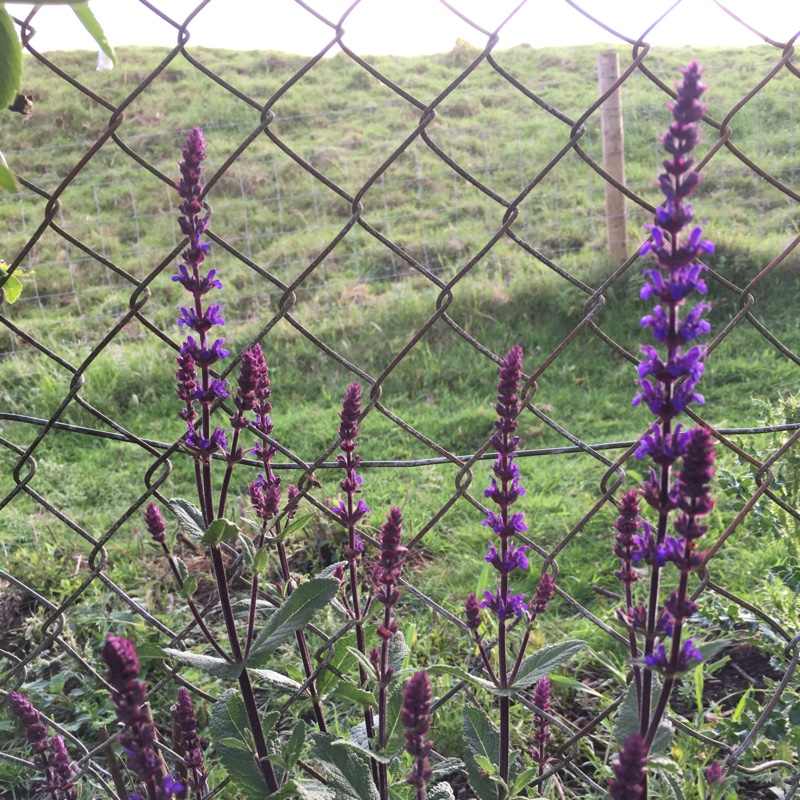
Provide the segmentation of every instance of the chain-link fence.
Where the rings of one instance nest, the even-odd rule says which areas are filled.
[[[608,293],[637,269],[637,251],[594,283],[572,268],[569,241],[547,238],[527,211],[531,203],[572,202],[589,188],[600,206],[607,176],[591,132],[606,96],[593,95],[577,114],[559,109],[558,87],[545,98],[530,88],[531,75],[510,73],[497,49],[514,13],[494,32],[465,20],[487,38],[484,50],[468,53],[434,98],[418,96],[348,47],[344,29],[358,2],[338,21],[329,20],[302,2],[308,13],[331,28],[328,46],[258,98],[245,94],[235,80],[210,69],[190,45],[192,22],[209,2],[200,3],[185,22],[172,20],[153,4],[140,2],[176,32],[177,44],[119,103],[100,95],[35,49],[35,10],[20,26],[23,44],[38,62],[109,117],[105,129],[87,145],[55,186],[19,175],[24,192],[16,199],[25,221],[16,234],[11,273],[29,263],[32,253],[47,237],[59,241],[69,271],[83,263],[95,267],[102,283],[73,287],[62,293],[78,307],[77,326],[66,340],[48,329],[46,303],[36,294],[43,320],[16,322],[17,307],[6,304],[1,318],[4,353],[32,349],[69,385],[49,419],[2,412],[0,418],[29,430],[25,445],[0,438],[10,470],[0,509],[32,500],[44,518],[58,520],[86,544],[84,580],[65,597],[47,597],[6,571],[0,575],[48,611],[34,644],[6,653],[5,688],[12,688],[44,654],[67,653],[77,671],[104,686],[95,662],[66,636],[72,612],[91,586],[102,582],[131,614],[146,622],[165,647],[185,638],[110,576],[108,549],[150,498],[164,499],[173,461],[183,460],[180,441],[160,442],[138,436],[86,400],[92,364],[117,340],[132,336],[156,338],[175,350],[169,271],[184,244],[174,230],[154,246],[143,243],[148,214],[124,213],[119,217],[134,228],[125,251],[103,241],[103,216],[76,219],[70,215],[70,197],[100,202],[92,165],[109,156],[137,173],[103,187],[135,199],[134,180],[160,186],[162,205],[153,215],[171,219],[174,203],[172,169],[142,155],[136,139],[126,137],[126,116],[169,69],[197,71],[209,85],[249,109],[258,121],[232,131],[239,143],[212,162],[205,191],[213,204],[218,189],[236,197],[230,215],[247,219],[251,189],[241,178],[241,168],[250,158],[275,179],[268,189],[283,218],[291,207],[302,210],[266,237],[276,246],[294,230],[312,232],[305,251],[264,257],[254,233],[225,235],[230,218],[220,202],[210,233],[215,256],[244,277],[238,288],[246,300],[239,318],[258,325],[257,340],[267,343],[274,328],[289,325],[332,366],[368,386],[367,415],[378,415],[410,436],[425,456],[414,460],[392,457],[362,463],[362,469],[440,468],[455,476],[449,498],[416,532],[409,547],[417,546],[457,506],[484,507],[470,489],[477,462],[487,456],[489,443],[470,455],[456,455],[394,413],[383,389],[410,352],[434,331],[449,329],[481,363],[499,362],[499,355],[477,340],[449,311],[469,275],[509,253],[537,265],[584,298],[580,320],[555,350],[527,359],[526,410],[562,440],[559,446],[521,453],[536,462],[577,452],[595,461],[602,474],[595,500],[553,548],[519,537],[542,558],[542,568],[557,571],[559,554],[580,545],[582,531],[620,490],[635,442],[590,443],[559,424],[535,396],[541,380],[555,377],[568,349],[598,339],[612,355],[636,364],[639,359],[605,332],[602,313]],[[786,219],[798,215],[797,162],[768,170],[738,144],[737,124],[778,81],[782,92],[795,93],[800,72],[792,62],[794,37],[779,42],[751,30],[774,50],[764,75],[747,75],[723,118],[704,117],[706,151],[696,168],[708,175],[746,177],[783,215],[773,237],[762,235],[763,267],[744,286],[711,269],[710,278],[739,301],[707,350],[710,364],[717,345],[742,328],[757,330],[769,352],[797,368],[800,357],[776,337],[752,311],[762,282],[785,262],[800,241],[795,234],[786,245]],[[390,142],[368,142],[356,166],[321,148],[294,148],[276,125],[285,93],[309,78],[323,57],[338,49],[414,119]],[[389,280],[398,285],[411,275],[434,295],[429,312],[405,331],[404,341],[378,375],[369,373],[354,355],[316,336],[314,313],[304,314],[303,303],[321,293],[346,269],[349,281]],[[115,440],[142,457],[142,492],[119,519],[102,531],[64,513],[37,477],[50,444],[62,429],[96,442],[98,437]],[[754,723],[734,743],[702,739],[736,767],[796,676],[800,650],[797,631],[714,581],[713,564],[704,568],[695,595],[716,595],[745,610],[786,645]],[[464,96],[469,79],[486,74],[530,109],[530,116],[512,124],[469,133],[473,156],[454,156],[464,129],[434,126],[438,113]],[[771,435],[777,443],[769,457],[758,459],[731,438],[739,431],[715,429],[718,445],[751,466],[756,477],[742,508],[710,550],[717,553],[761,500],[775,503],[793,519],[800,520],[798,510],[771,489],[775,467],[800,437],[800,426],[792,424],[746,430]],[[648,37],[612,30],[597,18],[598,29],[630,49],[615,87],[646,80],[653,93],[651,109],[674,94],[652,67]],[[415,214],[427,219],[429,238],[395,233],[387,199],[392,182],[414,184]],[[315,493],[314,473],[331,467],[335,443],[323,453],[301,455],[282,445],[286,468],[300,471],[302,496],[324,514],[331,514]],[[445,208],[459,207],[458,196],[482,212],[470,238],[447,234],[447,257],[431,258]],[[622,698],[601,715],[572,730],[555,755],[562,770],[591,791],[604,792],[576,761],[574,743],[600,726]],[[114,798],[103,744],[87,743],[60,725],[81,769]],[[737,767],[746,773],[774,772],[784,779],[784,798],[796,796],[800,776],[792,753],[786,758]],[[621,190],[628,198],[633,230],[654,212],[644,177],[635,175]],[[501,140],[520,153],[503,182],[493,172],[491,150]],[[281,195],[279,171],[286,163],[306,177],[302,198]],[[544,134],[552,144],[550,156],[534,165],[525,163],[523,139]],[[604,237],[603,213],[594,207],[572,242]],[[558,595],[609,635],[621,637],[563,588]],[[94,291],[126,304],[111,311],[83,310]],[[463,623],[410,583],[406,589],[454,626]],[[66,411],[77,406],[97,423],[80,427],[62,421]],[[569,163],[582,170],[578,185],[552,181]],[[88,355],[76,364],[64,341],[89,343]],[[173,669],[151,690],[155,694],[182,677]],[[692,736],[699,735],[678,716],[675,725]],[[632,127],[643,118],[640,110],[630,110]],[[584,85],[594,86],[594,76],[582,75]],[[649,122],[653,137],[664,125]],[[458,684],[438,705],[464,687]],[[575,13],[591,17],[574,2]]]

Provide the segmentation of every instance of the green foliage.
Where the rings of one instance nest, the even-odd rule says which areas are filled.
[[[278,646],[284,642],[296,631],[306,625],[315,614],[330,603],[339,590],[339,583],[336,579],[322,578],[314,578],[303,583],[294,590],[277,611],[272,614],[254,641],[245,666],[259,667],[264,665]]]
[[[500,736],[498,730],[487,716],[481,709],[469,705],[464,707],[462,729],[465,747],[465,759],[470,785],[478,796],[479,800],[498,800],[498,785],[492,778],[499,760]]]

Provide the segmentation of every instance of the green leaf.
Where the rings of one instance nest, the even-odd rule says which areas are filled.
[[[217,753],[231,780],[249,800],[263,800],[268,791],[255,758],[245,745],[245,750],[227,743],[230,738],[244,743],[242,731],[250,732],[242,699],[238,693],[233,690],[228,690],[220,697],[219,701],[212,706],[209,731]]]
[[[268,795],[263,800],[295,800],[299,795],[299,790],[297,785],[294,781],[290,780],[276,792]]]
[[[73,11],[103,52],[112,62],[116,61],[114,53],[99,23],[88,6],[88,2],[79,2],[75,3],[71,3]]]
[[[374,707],[376,704],[376,699],[370,692],[360,689],[357,685],[349,681],[342,680],[338,682],[330,694],[334,697],[350,701],[358,704],[364,707]]]
[[[10,170],[2,153],[0,153],[0,186],[10,192],[17,192],[19,189],[16,177]]]
[[[249,668],[248,672],[268,684],[271,688],[283,691],[293,692],[300,688],[301,684],[286,676],[268,669],[259,669]]]
[[[448,782],[440,782],[427,790],[427,800],[455,800],[455,796],[452,788]]]
[[[0,109],[4,109],[13,101],[20,90],[22,71],[22,59],[21,44],[16,32],[13,21],[6,9],[4,4],[0,4]]]
[[[346,676],[357,664],[355,657],[348,651],[348,647],[356,645],[356,638],[355,633],[349,633],[335,643],[334,650],[329,663],[330,669],[326,669],[319,677],[317,681],[317,688],[320,694],[326,694],[340,679],[333,671],[334,669]],[[327,653],[323,653],[318,659],[318,664],[323,661]]]
[[[493,763],[490,760],[486,755],[474,754],[473,757],[475,761],[482,771],[491,776],[495,775],[497,771],[497,766]]]
[[[205,531],[205,527],[202,512],[188,500],[181,498],[173,498],[167,501],[167,506],[177,518],[179,525],[184,533],[195,539],[202,540]]]
[[[217,519],[212,522],[202,537],[201,543],[211,546],[216,546],[225,541],[229,541],[238,537],[239,531],[235,524],[225,519]]]
[[[312,738],[315,756],[320,760],[330,788],[338,800],[379,800],[377,789],[373,781],[370,759],[355,748],[336,746],[334,738],[328,734],[313,733]]]
[[[463,714],[462,730],[466,746],[465,759],[470,786],[480,800],[497,800],[498,794],[497,784],[487,775],[482,771],[474,756],[486,757],[492,765],[499,763],[500,738],[498,730],[482,710],[473,706],[465,706]]]
[[[479,677],[470,673],[462,668],[449,666],[444,664],[435,664],[425,668],[429,675],[444,674],[449,675],[470,683],[481,688],[494,692],[499,691],[491,681]],[[403,674],[409,674],[412,670],[406,670]]]
[[[432,765],[433,777],[444,777],[465,768],[464,762],[457,758],[449,757]]]
[[[343,739],[337,739],[332,744],[337,747],[346,747],[351,748],[380,763],[387,764],[390,762],[391,758],[375,752],[369,748],[364,746],[360,743],[355,741]]]
[[[366,671],[368,677],[372,679],[376,679],[377,675],[374,667],[367,656],[363,654],[355,647],[348,647],[347,650],[358,662]]]
[[[253,571],[259,574],[265,570],[269,562],[269,552],[265,547],[255,552],[253,559],[252,566]]]
[[[522,790],[527,788],[530,782],[534,780],[538,777],[538,765],[527,769],[514,779],[512,786],[512,794],[520,794]]]
[[[614,737],[617,744],[621,747],[630,735],[640,730],[638,707],[635,685],[631,683],[627,690],[625,698],[616,715],[614,727]],[[650,749],[650,755],[668,752],[673,736],[673,726],[666,718],[662,718]],[[654,678],[652,692],[652,700],[651,707],[654,707],[661,686],[659,681]]]
[[[307,726],[303,720],[299,720],[295,726],[284,750],[284,761],[287,772],[293,768],[301,755],[306,738]]]
[[[180,591],[181,596],[185,598],[191,597],[197,591],[198,585],[198,581],[196,576],[190,575],[184,582],[183,588]]]
[[[227,737],[220,740],[218,744],[220,744],[238,750],[249,753],[252,757],[255,755],[250,748],[243,740],[234,738]]]
[[[221,658],[168,648],[162,648],[164,657],[176,660],[219,678],[230,679],[237,679],[242,671],[242,664],[233,664]]]
[[[346,567],[347,563],[346,561],[341,561],[330,565],[326,567],[319,573],[317,577],[333,577],[333,573],[335,572],[338,567]]]
[[[308,522],[315,518],[316,514],[305,514],[307,515],[302,515],[293,520],[287,527],[282,530],[279,536],[272,537],[273,541],[277,540],[281,541],[290,534],[302,529],[308,524]]]
[[[22,284],[15,274],[7,277],[3,286],[5,293],[5,301],[12,305],[21,295],[22,291]],[[0,185],[4,188],[9,188],[4,184],[0,178]],[[0,269],[0,275],[8,274],[4,270]],[[13,187],[10,191],[14,191]]]
[[[242,533],[238,533],[238,541],[242,551],[243,561],[248,568],[253,568],[256,551],[255,546],[248,536]]]
[[[722,639],[705,642],[695,643],[696,648],[700,651],[703,657],[703,663],[708,661],[721,650],[727,647],[731,644],[731,641]]]
[[[389,687],[386,717],[387,722],[386,727],[386,752],[393,755],[402,751],[404,746],[404,734],[402,722],[403,686],[397,681]]]
[[[173,557],[178,574],[184,584],[189,577],[188,569],[182,559],[178,557]]]
[[[327,606],[339,591],[339,582],[334,579],[325,579],[315,578],[299,585],[294,591],[271,616],[254,641],[246,666],[258,667],[263,665],[278,646],[288,639],[294,632],[307,624],[316,612]]]
[[[528,688],[542,678],[555,671],[557,667],[568,661],[587,644],[580,640],[567,640],[560,643],[543,648],[523,660],[511,690],[513,691]]]
[[[398,632],[390,639],[388,649],[388,666],[396,673],[403,669],[404,663],[406,658],[410,652],[402,632]]]
[[[235,619],[248,619],[250,611],[250,600],[241,600],[233,604],[232,608]],[[277,611],[277,607],[265,600],[256,600],[256,614],[265,617]]]

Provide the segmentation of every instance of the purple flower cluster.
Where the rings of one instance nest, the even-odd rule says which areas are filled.
[[[416,800],[425,800],[426,794],[425,788],[433,773],[429,758],[433,745],[427,738],[430,727],[432,697],[429,678],[427,672],[415,672],[409,680],[405,690],[402,711],[402,723],[405,730],[405,749],[415,759],[411,770],[406,776],[406,781],[417,789]]]
[[[497,535],[500,545],[499,549],[490,539],[488,552],[485,560],[493,565],[503,578],[497,592],[485,591],[480,606],[489,609],[501,620],[513,617],[521,617],[529,608],[524,595],[513,595],[507,587],[507,576],[517,568],[525,570],[528,565],[525,546],[517,546],[510,540],[513,535],[527,530],[522,513],[510,513],[510,508],[525,491],[520,485],[519,468],[514,462],[514,453],[518,449],[520,438],[515,434],[520,407],[518,397],[522,366],[522,347],[516,346],[510,350],[500,366],[496,411],[495,432],[490,441],[498,454],[493,466],[493,476],[490,487],[484,491],[484,495],[499,507],[499,513],[489,511],[483,525],[489,527]]]
[[[187,689],[182,688],[178,691],[177,714],[181,735],[181,746],[184,753],[184,762],[188,773],[187,784],[197,798],[203,798],[207,791],[207,776],[202,749],[197,733],[197,721],[195,717],[191,697]]]
[[[707,287],[701,276],[704,266],[697,261],[703,253],[713,252],[713,243],[702,239],[702,229],[695,225],[687,236],[682,232],[694,219],[691,205],[685,203],[699,182],[699,175],[691,169],[695,161],[689,155],[699,140],[696,122],[702,118],[705,108],[699,99],[706,87],[700,82],[702,71],[694,61],[683,70],[684,81],[678,88],[678,98],[671,106],[673,121],[662,140],[665,149],[670,156],[663,163],[665,171],[658,180],[666,199],[655,215],[654,224],[647,226],[653,240],[641,247],[640,254],[653,253],[661,270],[645,269],[646,282],[641,292],[642,299],[656,298],[659,302],[651,314],[643,317],[641,325],[651,328],[655,339],[667,349],[667,356],[664,360],[655,348],[643,345],[642,351],[646,357],[639,365],[639,392],[634,399],[634,405],[644,402],[665,426],[691,402],[703,403],[703,397],[694,390],[703,372],[704,347],[698,345],[682,351],[683,346],[711,328],[701,315],[709,307],[703,302],[691,309],[680,321],[677,311],[694,291],[705,294]],[[646,454],[658,459],[674,458],[675,453],[666,453],[662,447],[673,444],[664,438],[643,441],[640,456]]]
[[[646,778],[647,772],[646,768],[648,747],[643,737],[636,733],[629,736],[625,741],[616,763],[611,766],[616,777],[610,781],[609,794],[613,800],[640,800],[645,792]]]
[[[360,491],[361,478],[355,473],[362,457],[355,452],[358,445],[356,438],[359,430],[358,423],[361,412],[361,386],[355,381],[347,387],[343,399],[338,432],[341,440],[340,445],[341,453],[337,455],[337,461],[346,473],[339,485],[345,495],[345,499],[340,500],[331,510],[348,529],[348,540],[343,550],[344,558],[350,562],[355,561],[363,551],[363,544],[355,529],[358,522],[371,511],[363,500],[359,498],[356,503],[356,496]]]
[[[551,736],[549,719],[541,714],[535,713],[533,720],[534,725],[533,738],[536,744],[534,748],[533,759],[538,765],[540,778],[543,773],[547,759],[546,752],[547,744]],[[550,712],[550,680],[545,676],[538,681],[535,688],[533,700],[535,706],[545,712]]]
[[[27,740],[34,754],[34,763],[44,774],[39,786],[40,790],[50,796],[51,800],[77,800],[78,794],[73,781],[73,775],[69,757],[62,737],[56,734],[47,739],[47,726],[43,723],[39,712],[23,694],[13,691],[8,694],[7,702],[25,730]]]
[[[213,270],[201,275],[201,268],[209,249],[209,244],[201,240],[208,227],[210,216],[203,213],[202,194],[202,178],[206,144],[201,129],[196,127],[187,135],[185,145],[181,150],[183,159],[179,164],[181,179],[175,184],[182,201],[179,206],[182,216],[178,220],[182,233],[190,240],[182,256],[183,260],[172,280],[181,284],[193,297],[193,306],[181,307],[178,324],[195,332],[199,337],[188,336],[180,350],[180,355],[176,360],[178,367],[176,373],[178,397],[186,404],[180,415],[187,424],[186,443],[200,461],[207,462],[214,453],[226,450],[227,437],[224,431],[218,428],[211,432],[208,420],[208,410],[215,399],[228,397],[227,384],[210,376],[210,366],[229,355],[221,338],[209,343],[208,333],[213,327],[225,325],[219,305],[210,305],[204,308],[202,297],[213,289],[222,289],[222,284]],[[204,412],[199,431],[194,425],[197,415],[194,403],[199,403]]]
[[[408,549],[400,545],[402,534],[402,516],[399,509],[393,507],[387,516],[387,522],[382,526],[380,540],[380,556],[372,574],[376,600],[386,607],[385,621],[378,627],[377,634],[383,640],[388,642],[398,631],[398,626],[392,614],[392,610],[400,596],[398,586],[402,566]]]
[[[144,683],[139,681],[139,662],[133,643],[122,637],[109,636],[100,654],[108,667],[105,677],[112,688],[111,698],[116,710],[118,718],[125,728],[117,737],[126,754],[128,769],[140,778],[145,788],[145,800],[171,800],[174,793],[184,790],[182,785],[165,772],[163,763],[155,751],[156,728],[146,708],[146,688]],[[129,800],[143,800],[141,795],[132,793]]]

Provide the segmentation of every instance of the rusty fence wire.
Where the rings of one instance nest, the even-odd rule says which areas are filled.
[[[154,309],[163,309],[156,278],[168,273],[185,242],[163,242],[164,256],[156,265],[146,253],[141,273],[124,268],[62,225],[66,190],[82,181],[101,149],[110,149],[160,183],[170,196],[174,179],[137,152],[135,142],[125,136],[126,112],[172,64],[195,70],[249,108],[258,121],[242,132],[240,144],[207,174],[206,197],[213,204],[215,185],[235,172],[255,141],[268,141],[275,158],[289,159],[307,175],[309,183],[347,209],[346,222],[316,230],[320,241],[314,256],[302,263],[284,264],[279,274],[256,260],[241,242],[227,239],[222,229],[209,231],[215,248],[245,271],[255,294],[277,296],[276,312],[266,302],[254,313],[260,327],[256,340],[267,342],[274,326],[287,324],[335,365],[368,387],[366,414],[381,415],[414,439],[426,457],[363,462],[364,470],[448,467],[456,473],[449,499],[416,533],[408,547],[423,544],[426,536],[458,503],[483,508],[471,485],[477,463],[489,456],[489,442],[469,456],[452,453],[392,412],[383,388],[405,357],[434,329],[447,328],[468,345],[475,360],[498,363],[500,356],[475,338],[448,312],[465,279],[503,245],[544,267],[558,281],[584,295],[581,320],[555,350],[528,359],[524,398],[527,412],[563,439],[562,446],[521,452],[530,459],[578,453],[594,460],[603,473],[595,501],[552,550],[521,537],[542,559],[542,569],[558,570],[558,556],[576,545],[588,523],[612,501],[622,485],[636,442],[591,443],[560,425],[536,397],[542,376],[554,376],[568,349],[596,336],[612,354],[637,364],[638,358],[606,333],[599,320],[610,288],[638,269],[636,248],[594,287],[559,262],[563,252],[545,253],[534,244],[535,228],[517,225],[525,203],[542,192],[547,177],[568,157],[583,161],[600,191],[607,181],[626,195],[631,209],[643,218],[655,211],[635,185],[620,185],[603,170],[595,149],[586,147],[587,131],[610,93],[631,79],[650,81],[656,104],[673,96],[673,89],[648,66],[649,38],[663,17],[642,34],[613,30],[570,0],[565,1],[629,51],[614,87],[572,117],[527,88],[526,75],[509,73],[497,48],[524,1],[495,30],[485,30],[447,3],[443,4],[485,38],[485,46],[433,99],[416,96],[348,47],[345,32],[349,16],[358,13],[358,0],[337,20],[329,20],[310,3],[299,1],[313,23],[329,26],[330,43],[266,98],[253,98],[203,64],[190,45],[192,23],[211,1],[201,2],[185,20],[173,20],[154,3],[140,0],[159,23],[173,26],[177,44],[122,102],[114,103],[90,89],[36,49],[35,12],[19,23],[24,46],[34,58],[110,116],[105,130],[88,145],[58,186],[45,188],[21,174],[23,191],[43,203],[41,217],[27,220],[28,232],[18,252],[8,258],[12,275],[44,235],[54,235],[83,258],[102,266],[117,287],[126,286],[127,306],[105,325],[84,360],[77,364],[55,344],[48,345],[36,329],[15,321],[14,307],[6,305],[1,328],[14,350],[32,349],[70,384],[61,403],[47,420],[0,411],[0,418],[29,427],[31,443],[25,447],[0,437],[6,461],[13,464],[10,490],[0,500],[0,511],[26,495],[46,518],[56,519],[88,545],[87,570],[79,587],[58,602],[4,570],[0,576],[48,611],[35,642],[18,652],[3,652],[5,691],[15,688],[41,657],[56,652],[68,655],[79,672],[104,685],[95,660],[75,648],[66,634],[72,609],[92,585],[102,584],[117,596],[126,610],[144,621],[165,647],[178,645],[191,630],[174,630],[111,578],[108,568],[108,546],[151,498],[161,499],[175,459],[182,459],[180,441],[162,442],[141,438],[88,402],[84,396],[89,368],[110,345],[135,330],[176,350],[180,346]],[[273,128],[283,95],[306,78],[322,58],[338,49],[416,114],[416,122],[394,146],[381,145],[379,164],[354,191],[329,176],[320,161],[291,147]],[[393,265],[393,280],[409,274],[421,279],[436,297],[428,317],[414,329],[380,374],[369,374],[356,359],[316,336],[313,316],[303,316],[304,291],[323,284],[326,261],[357,231]],[[527,168],[517,194],[498,194],[481,170],[455,160],[432,126],[440,106],[458,93],[475,70],[491,70],[559,130],[552,158],[533,174]],[[397,242],[373,221],[374,188],[392,178],[393,169],[413,148],[422,148],[452,180],[475,191],[495,210],[498,223],[452,269],[437,270],[416,251]],[[138,499],[102,533],[63,513],[37,480],[40,455],[59,430],[123,442],[149,460]],[[739,765],[789,685],[797,682],[800,634],[715,581],[713,564],[703,569],[697,593],[714,593],[746,611],[785,643],[774,687],[766,693],[755,723],[736,743],[708,740],[677,718],[675,725],[725,754],[726,763],[750,775],[772,772],[782,777],[786,799],[796,796],[800,779],[796,759]],[[761,34],[746,20],[736,19],[775,51],[772,66],[764,75],[753,75],[722,119],[704,117],[705,140],[711,147],[696,167],[703,172],[725,156],[776,193],[798,214],[800,192],[766,170],[735,144],[737,117],[772,80],[800,77],[800,69],[793,63],[795,31],[779,42]],[[713,556],[760,501],[774,503],[799,522],[800,512],[772,490],[776,466],[800,437],[800,425],[714,431],[718,444],[751,466],[757,477],[741,511],[711,547]],[[788,245],[765,254],[763,269],[744,286],[711,269],[709,277],[738,299],[738,305],[709,346],[708,355],[732,332],[749,326],[760,333],[765,347],[798,368],[800,357],[776,337],[752,310],[759,285],[784,262],[800,242],[797,235]],[[621,703],[621,696],[600,716],[587,722],[580,731],[565,726],[568,738],[556,754],[558,767],[588,791],[605,792],[582,768],[574,744],[590,733]],[[112,798],[118,798],[107,768],[103,745],[85,743],[62,727],[79,769]],[[334,466],[335,443],[311,460],[281,446],[286,462],[278,467],[300,470],[302,495],[323,514],[331,514],[315,495],[314,473]],[[756,458],[731,437],[744,432],[776,435],[781,441],[767,458]],[[622,637],[561,588],[561,598],[613,638]],[[452,625],[464,624],[412,584],[406,588]],[[69,407],[80,407],[97,421],[95,426],[74,426],[61,419]],[[167,672],[151,693],[183,680],[177,668]],[[338,640],[317,631],[322,654]],[[459,684],[437,704],[465,688]],[[719,14],[732,16],[719,2]]]

